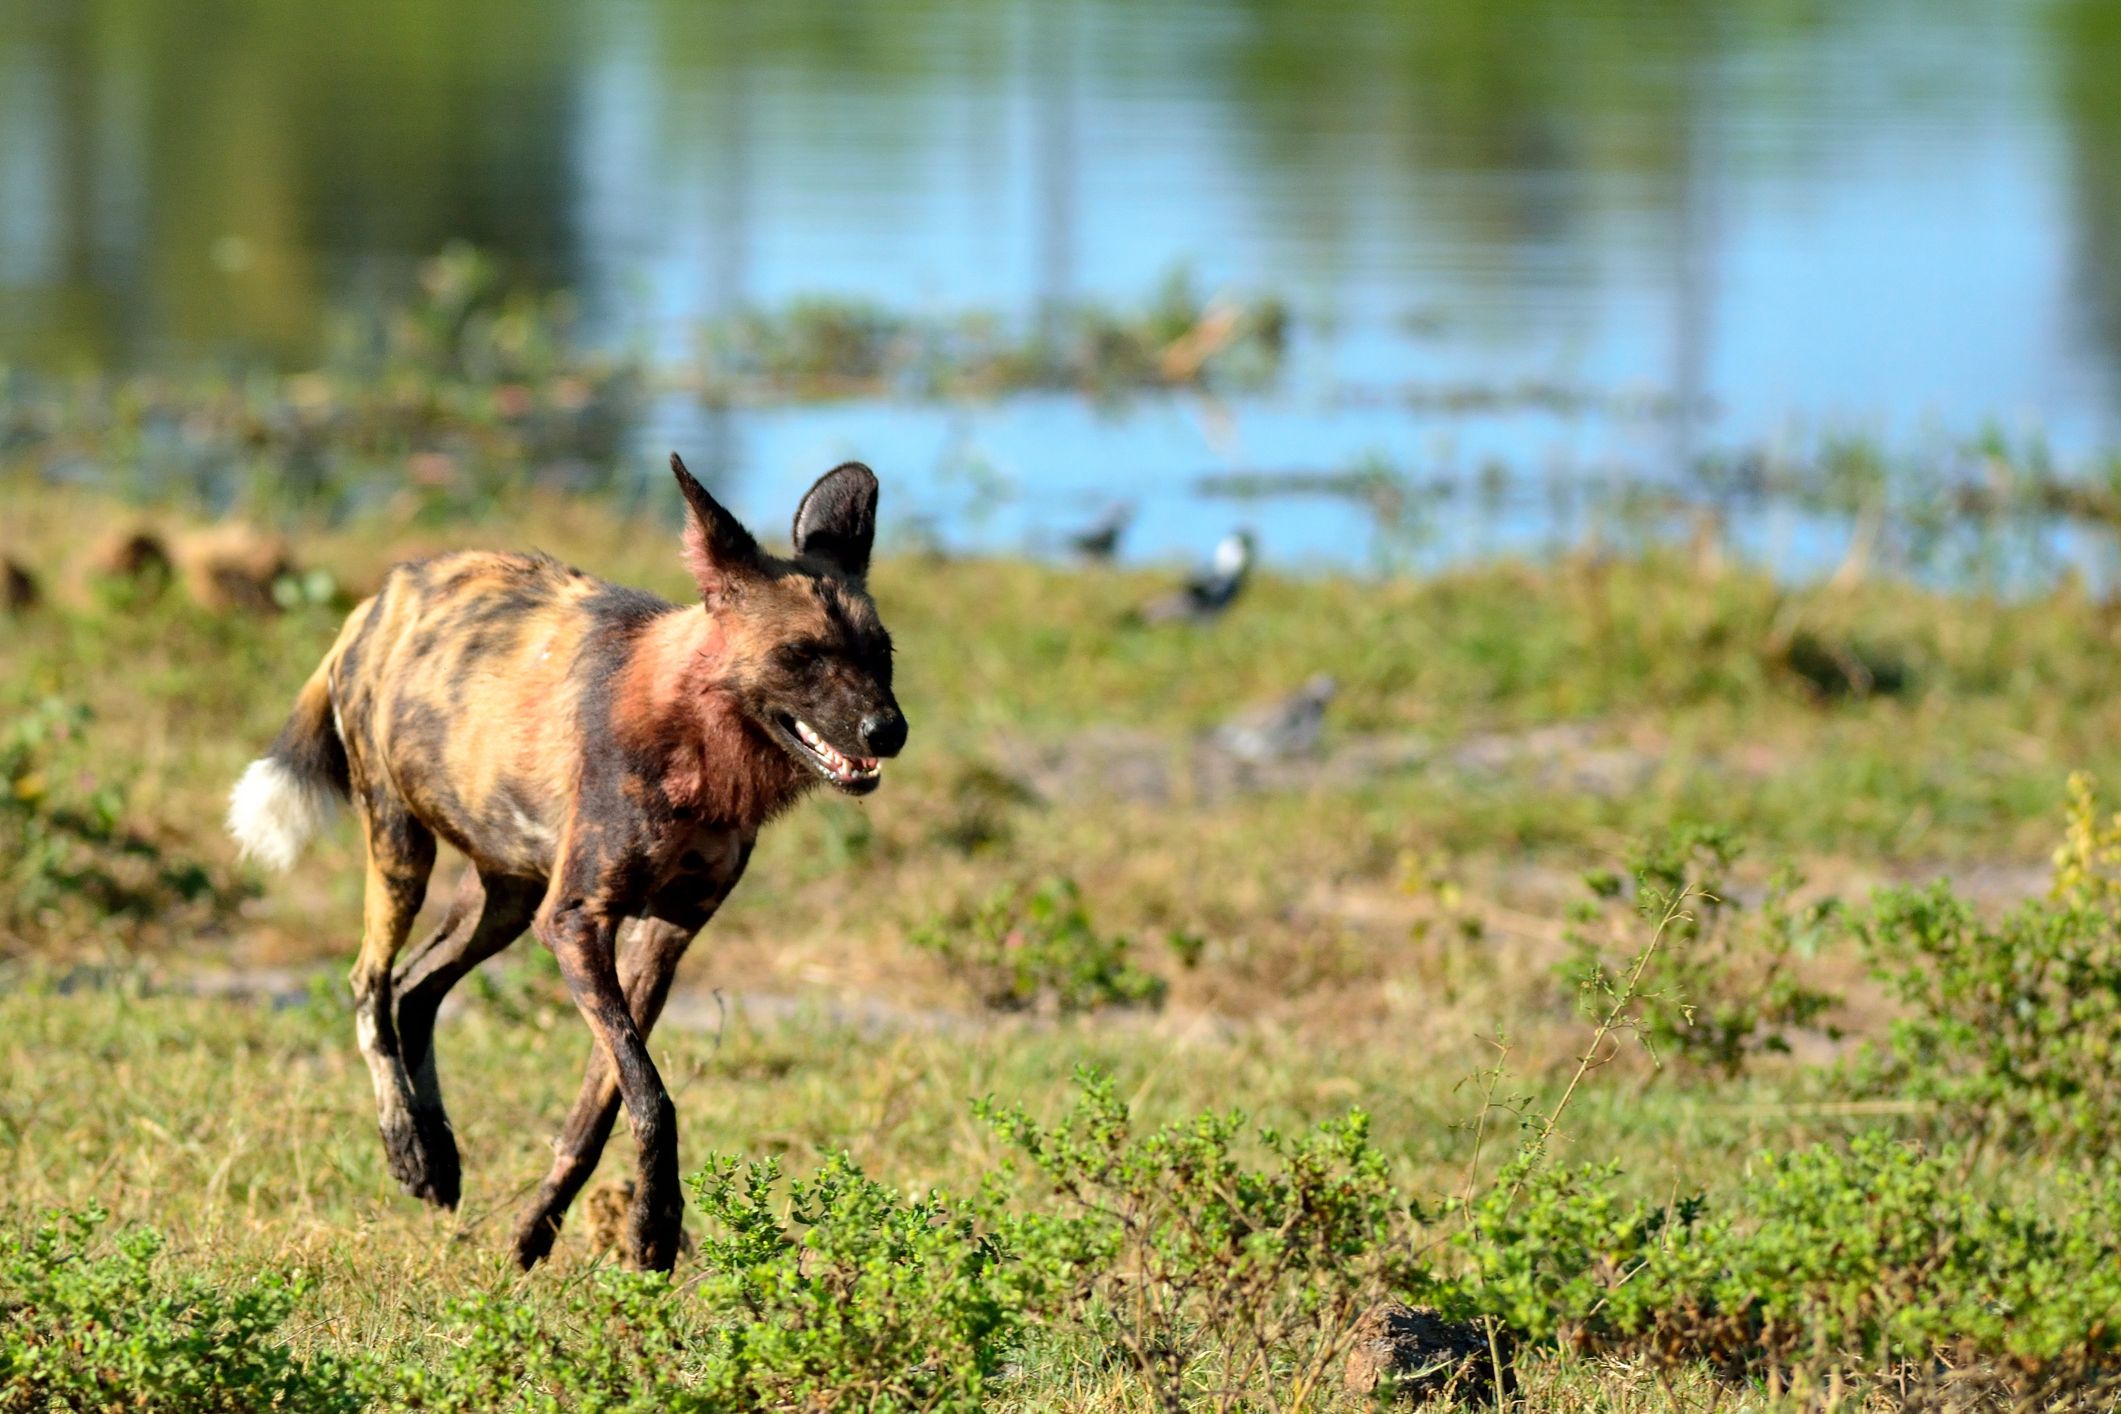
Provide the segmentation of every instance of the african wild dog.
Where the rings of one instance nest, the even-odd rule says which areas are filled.
[[[515,1232],[515,1256],[527,1268],[549,1252],[563,1214],[596,1165],[622,1098],[641,1151],[626,1254],[644,1267],[668,1269],[676,1254],[681,1214],[674,1110],[645,1045],[682,952],[743,874],[760,827],[821,779],[853,796],[873,791],[908,730],[892,693],[892,646],[864,585],[873,539],[878,482],[868,468],[850,462],[819,480],[795,512],[792,560],[770,554],[671,457],[688,509],[683,552],[703,602],[679,607],[539,557],[470,551],[399,566],[349,617],[268,754],[251,765],[233,791],[229,827],[247,853],[284,869],[342,796],[357,808],[368,850],[364,937],[352,974],[358,1041],[371,1072],[390,1170],[409,1192],[445,1207],[459,1199],[459,1158],[438,1085],[431,1039],[439,1002],[454,983],[529,928],[552,952],[595,1039],[582,1089],[556,1146],[557,1160]],[[464,852],[471,865],[435,934],[398,959],[430,878],[438,837]]]

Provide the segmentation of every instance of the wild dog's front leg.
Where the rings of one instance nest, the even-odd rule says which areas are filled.
[[[634,1206],[627,1241],[629,1259],[643,1269],[668,1271],[676,1258],[682,1210],[678,1173],[675,1109],[649,1054],[618,977],[616,962],[617,910],[610,905],[557,886],[533,926],[538,936],[552,951],[578,1007],[613,1069],[639,1152]],[[518,1257],[526,1266],[542,1255],[519,1234]],[[549,1232],[542,1240],[549,1249]]]
[[[535,1197],[524,1211],[515,1239],[517,1259],[526,1268],[549,1254],[566,1211],[596,1168],[615,1120],[620,1099],[619,1086],[603,1045],[593,1044],[579,1095],[554,1146],[556,1160]],[[650,1033],[660,1013],[679,962],[700,925],[698,921],[685,923],[643,918],[632,925],[620,958],[621,981],[633,1019],[644,1038]]]

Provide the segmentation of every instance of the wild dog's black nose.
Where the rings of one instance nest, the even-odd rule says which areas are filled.
[[[907,735],[907,724],[901,713],[894,709],[887,709],[866,715],[860,724],[859,731],[864,750],[881,757],[894,756],[904,745]]]

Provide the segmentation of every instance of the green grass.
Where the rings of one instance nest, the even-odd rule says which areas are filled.
[[[1577,880],[1686,820],[1722,826],[1747,844],[1722,891],[1743,903],[1671,971],[1653,966],[1558,1125],[1548,1160],[1619,1164],[1613,1201],[1661,1206],[1689,1193],[1732,1194],[1757,1157],[1877,1132],[1951,1155],[1980,1199],[2065,1217],[2069,1174],[2113,1171],[2095,1125],[2018,1123],[2011,1076],[1957,1061],[1850,1068],[1859,1045],[1993,1034],[1983,1000],[2014,984],[1972,974],[1994,936],[2033,959],[2040,927],[1962,928],[1907,975],[1960,979],[1932,989],[1878,980],[1854,922],[1798,928],[1765,954],[1758,895],[1784,861],[1811,877],[1799,902],[1950,872],[1969,880],[1977,917],[2044,883],[2070,770],[2121,780],[2121,618],[2076,587],[2016,600],[1875,581],[1812,589],[1654,552],[1476,568],[1430,579],[1266,581],[1212,630],[1145,630],[1126,615],[1165,575],[886,556],[871,583],[894,637],[913,743],[868,802],[811,801],[768,832],[745,885],[685,964],[683,1013],[654,1042],[678,1104],[689,1169],[716,1152],[814,1175],[840,1153],[898,1195],[951,1194],[1001,1224],[1050,1218],[1049,1196],[974,1107],[986,1098],[1050,1124],[1069,1110],[1078,1065],[1105,1070],[1141,1126],[1231,1107],[1289,1136],[1362,1108],[1407,1245],[1446,1278],[1480,1268],[1448,1254],[1449,1200],[1485,1186],[1567,1087],[1593,1035],[1565,969],[1592,951],[1618,979],[1644,938],[1624,896],[1600,901]],[[483,1339],[460,1303],[575,1335],[604,1319],[579,1223],[549,1268],[524,1278],[505,1265],[503,1236],[578,1076],[588,1037],[529,945],[496,965],[441,1027],[439,1060],[468,1167],[463,1210],[440,1217],[393,1193],[338,983],[357,930],[358,846],[343,830],[284,881],[245,876],[218,830],[222,797],[330,641],[344,607],[217,618],[182,601],[122,602],[82,579],[77,548],[132,512],[22,483],[7,488],[18,552],[48,581],[50,605],[0,627],[0,727],[50,720],[8,765],[6,829],[32,832],[91,804],[104,831],[16,865],[0,930],[14,970],[0,999],[0,1114],[10,1232],[27,1234],[45,1208],[110,1210],[96,1253],[130,1222],[161,1231],[154,1281],[236,1292],[262,1271],[305,1278],[275,1338],[297,1354],[440,1370]],[[672,531],[536,498],[476,525],[374,517],[297,536],[297,555],[355,593],[398,556],[455,544],[538,545],[609,578],[680,592]],[[1151,1409],[1154,1395],[1094,1306],[1062,1305],[993,1370],[988,1400],[1017,1408]],[[1772,1406],[1759,1371],[1720,1395],[1697,1359],[1663,1366],[1623,1343],[1593,1356],[1564,1344],[1526,1352],[1517,1396],[1529,1410]],[[1321,759],[1235,790],[1201,738],[1223,715],[1324,670],[1340,680]],[[1695,1005],[1742,1029],[1763,966],[1840,998],[1828,1015],[1789,1021],[1785,1056],[1745,1031],[1732,1076],[1672,1045],[1660,1070],[1626,1039],[1672,1039]],[[206,891],[150,909],[115,910],[65,883],[71,870],[137,844]],[[295,1007],[187,996],[201,971],[266,963],[318,970],[316,997]],[[1050,902],[1037,958],[1017,957],[998,900]],[[2104,979],[2102,902],[2056,955]],[[1893,692],[1849,693],[1820,663],[1894,664]],[[2003,1120],[1978,1134],[1939,1120],[1972,1095]],[[2069,1015],[2045,1010],[2011,1036],[2034,1048]],[[1294,1365],[1248,1375],[1264,1399],[1286,1397]],[[679,1324],[691,1350],[721,1327],[696,1304]],[[870,1194],[865,1221],[888,1231],[890,1203]]]
[[[261,1272],[292,1272],[302,1292],[279,1337],[297,1356],[439,1370],[467,1338],[459,1303],[483,1301],[583,1338],[583,1280],[597,1263],[576,1220],[549,1266],[523,1277],[507,1263],[502,1242],[512,1211],[548,1157],[542,1145],[587,1048],[579,1024],[531,978],[520,979],[528,1005],[475,999],[442,1027],[439,1052],[468,1172],[462,1212],[437,1215],[394,1193],[374,1135],[367,1079],[336,996],[285,1009],[146,993],[126,984],[62,992],[28,978],[0,1000],[0,1116],[6,1132],[8,1211],[17,1225],[48,1208],[107,1207],[115,1223],[151,1223],[166,1239],[160,1279],[234,1292]],[[1043,1123],[1068,1112],[1076,1066],[1101,1067],[1140,1127],[1241,1103],[1252,1120],[1289,1135],[1362,1106],[1387,1189],[1430,1214],[1393,1243],[1403,1263],[1458,1230],[1449,1202],[1475,1185],[1501,1210],[1503,1160],[1560,1101],[1589,1028],[1554,1011],[1525,1013],[1506,1077],[1491,1095],[1477,1074],[1495,1054],[1470,1024],[1445,1010],[1429,1028],[1367,1028],[1339,1039],[1270,1025],[1206,1025],[1174,1016],[1052,1026],[1005,1021],[850,1026],[822,1013],[773,1020],[738,1009],[711,1029],[666,1026],[655,1039],[694,1165],[709,1151],[772,1159],[796,1176],[817,1172],[844,1150],[860,1170],[902,1192],[970,1193],[994,1181],[1013,1211],[1047,1211],[1042,1186],[974,1109],[991,1096]],[[1622,1205],[1726,1191],[1760,1156],[1877,1132],[1921,1133],[1919,1114],[1837,1102],[1805,1068],[1783,1062],[1722,1083],[1686,1071],[1658,1079],[1631,1052],[1576,1091],[1548,1157],[1618,1165]],[[1083,1306],[1012,1353],[990,1396],[1009,1407],[1150,1408],[1144,1385]],[[1690,1367],[1575,1363],[1566,1346],[1523,1357],[1529,1409],[1604,1408],[1707,1377]],[[2056,1205],[2056,1217],[2109,1211],[2103,1200],[2072,1200],[2075,1165],[2035,1149],[1956,1173],[1953,1188]],[[1567,1293],[1497,1269],[1495,1300],[1568,1316]],[[1546,1249],[1514,1237],[1496,1252],[1536,1263],[1559,1237]],[[1702,1258],[1687,1252],[1660,1281],[1681,1281]],[[691,1257],[677,1275],[692,1284],[713,1271]],[[630,1155],[619,1139],[606,1172],[623,1172]],[[1756,1379],[1739,1406],[1771,1404]],[[1816,1224],[1798,1195],[1790,1224]],[[1536,1188],[1525,1202],[1537,1232],[1542,1201]],[[1491,1211],[1481,1230],[1518,1231]],[[1365,1283],[1354,1294],[1370,1299],[1393,1288]],[[1813,1260],[1766,1253],[1758,1265]],[[1641,1238],[1604,1237],[1636,1252]]]

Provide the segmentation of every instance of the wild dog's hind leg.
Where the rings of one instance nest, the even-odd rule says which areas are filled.
[[[362,812],[368,855],[362,947],[351,976],[358,1043],[369,1068],[375,1092],[379,1124],[391,1173],[409,1193],[435,1201],[438,1189],[417,1138],[413,1118],[413,1089],[400,1051],[392,1004],[392,966],[422,904],[435,856],[435,836],[395,802],[368,797]]]
[[[410,1078],[413,1137],[430,1184],[422,1196],[442,1206],[455,1206],[460,1194],[461,1172],[458,1150],[442,1099],[433,1046],[434,1023],[442,1000],[458,981],[522,934],[534,914],[543,887],[535,881],[503,875],[482,876],[476,868],[467,865],[442,924],[396,965],[392,980],[399,1051]]]
[[[514,1242],[518,1262],[527,1269],[549,1254],[567,1209],[595,1169],[615,1121],[620,1101],[619,1082],[603,1044],[593,1043],[581,1089],[560,1135],[554,1140],[555,1162],[520,1220]],[[664,1006],[677,965],[705,919],[704,910],[693,917],[680,919],[643,918],[631,922],[619,963],[620,980],[634,1025],[645,1040]]]

